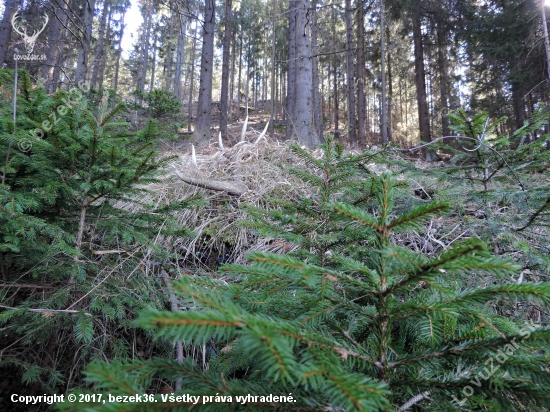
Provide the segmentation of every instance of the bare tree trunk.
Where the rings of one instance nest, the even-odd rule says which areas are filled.
[[[393,92],[391,60],[391,52],[386,53],[387,59],[387,84],[388,88],[387,99],[387,110],[388,126],[387,131],[388,141],[391,142],[393,141],[393,128],[394,124],[393,119]],[[386,44],[391,44],[389,27],[386,27],[386,36],[387,40]]]
[[[442,120],[442,132],[443,136],[450,136],[449,119],[447,118],[448,110],[447,76],[447,37],[445,32],[444,23],[441,19],[438,23],[437,30],[438,52],[438,63],[440,87],[440,99]]]
[[[338,92],[338,85],[337,66],[335,62],[334,64],[333,71],[334,79],[333,77],[334,101],[334,121],[335,137],[339,137],[339,115]]]
[[[60,49],[58,49],[55,57],[54,68],[52,78],[49,88],[49,93],[52,93],[56,91],[59,82],[59,78],[62,70],[62,66],[64,59],[64,52]],[[68,17],[67,8],[70,0],[66,0],[64,3],[63,13],[61,17],[62,21],[58,44],[62,45],[64,37],[66,37],[66,28],[68,21]]]
[[[92,34],[95,0],[87,0],[84,5],[83,32],[81,40],[79,43],[79,48],[76,71],[75,74],[75,83],[85,80],[87,75],[90,46]]]
[[[364,87],[365,75],[365,61],[364,56],[365,52],[364,35],[364,16],[363,3],[358,1],[357,22],[358,27],[357,32],[358,45],[357,54],[357,97],[358,133],[358,144],[364,147],[366,146],[365,99]]]
[[[141,58],[141,72],[139,76],[137,89],[143,91],[144,91],[145,85],[148,62],[149,48],[150,35],[150,31],[152,24],[152,9],[151,4],[147,3],[145,11],[144,21],[145,25],[145,33],[143,41],[143,52]]]
[[[6,56],[10,41],[12,29],[11,18],[17,7],[17,0],[6,0],[4,13],[1,25],[0,26],[0,68],[4,64],[6,60]]]
[[[178,37],[177,48],[176,61],[174,83],[174,93],[181,103],[182,97],[182,76],[184,61],[184,55],[186,35],[187,17],[183,14],[180,21],[180,28]]]
[[[170,91],[174,90],[174,80],[172,77],[173,48],[172,40],[174,28],[173,20],[169,20],[167,24],[168,24],[168,36],[165,42],[167,48],[166,53],[164,64],[165,88],[166,91]]]
[[[381,0],[380,4],[381,10],[380,8],[381,40],[381,81],[382,85],[381,114],[381,129],[382,145],[386,145],[388,142],[388,137],[387,132],[388,128],[387,115],[387,103],[386,80],[385,55],[385,41],[384,12],[384,7],[383,0]]]
[[[156,66],[156,52],[157,34],[153,32],[153,37],[152,58],[152,63],[151,72],[150,85],[149,92],[151,93],[154,89],[155,72]]]
[[[59,19],[62,19],[66,5],[63,2],[64,8],[54,5],[54,9],[55,17],[51,20],[53,20],[48,38],[48,47],[46,63],[52,62],[52,65],[44,64],[42,71],[42,77],[48,82],[50,79],[50,75],[52,72],[52,67],[55,66],[56,54],[56,50],[58,46],[62,27],[61,23]],[[2,43],[0,43],[0,51],[2,46]],[[51,89],[51,82],[48,89]],[[0,63],[1,66],[1,60]]]
[[[229,100],[230,100],[229,104],[231,108],[230,113],[234,112],[233,111],[233,104],[235,96],[234,90],[235,82],[235,73],[236,51],[236,42],[232,40],[231,45],[231,49],[232,47],[231,54],[232,54],[231,61],[232,59],[231,66],[231,80],[230,85]]]
[[[426,83],[425,78],[424,55],[422,34],[421,27],[421,16],[419,8],[421,4],[417,3],[416,9],[413,15],[413,36],[414,44],[415,66],[415,76],[417,103],[418,107],[419,125],[420,139],[424,142],[431,142],[431,137],[428,108],[426,96]],[[431,151],[425,149],[423,152],[425,159],[428,161],[432,160],[433,155],[432,155]]]
[[[201,146],[207,145],[211,137],[210,131],[212,92],[212,77],[214,50],[215,11],[215,0],[205,0],[205,18],[203,26],[203,41],[201,57],[201,68],[199,92],[197,116],[197,121],[193,136],[193,140]]]
[[[238,86],[237,97],[238,101],[237,112],[237,119],[241,118],[240,117],[240,110],[241,92],[242,94],[241,88],[242,84],[241,80],[242,68],[243,59],[242,57],[243,45],[243,41],[242,36],[239,36],[239,60],[238,81]]]
[[[349,142],[350,146],[354,147],[357,146],[356,120],[355,105],[354,69],[353,34],[351,4],[351,0],[346,0],[345,3],[346,37],[346,45],[347,53],[346,51],[347,63],[347,89],[348,111],[348,117],[347,115],[349,133],[348,134]]]
[[[115,66],[115,73],[113,83],[113,88],[116,94],[118,87],[118,80],[120,64],[120,60],[122,51],[122,49],[121,45],[124,32],[124,21],[126,12],[125,11],[122,15],[121,22],[121,31],[118,46],[117,54],[117,58]]]
[[[98,39],[95,52],[95,57],[92,69],[91,80],[91,85],[95,87],[97,83],[100,65],[104,57],[104,49],[105,33],[107,21],[108,8],[109,2],[104,0],[102,14],[100,24],[99,23]]]
[[[296,14],[297,0],[289,0],[289,32],[288,55],[288,69],[287,92],[287,109],[286,107],[287,115],[286,140],[291,139],[295,133],[295,104],[296,82]]]
[[[319,78],[318,59],[317,55],[318,53],[317,36],[318,32],[317,27],[317,15],[316,10],[317,4],[317,0],[313,0],[312,7],[311,5],[312,13],[311,38],[311,50],[313,57],[311,58],[312,64],[312,83],[313,103],[314,125],[316,134],[319,142],[323,141],[322,119],[320,95],[319,92]]]
[[[273,0],[273,28],[272,37],[271,70],[271,100],[270,123],[269,129],[272,136],[274,133],[274,124],[276,113],[276,93],[276,64],[275,60],[276,52],[276,43],[277,21],[277,0]]]
[[[99,64],[98,85],[98,89],[103,89],[104,75],[105,77],[106,62],[107,58],[106,57],[106,50],[104,50],[103,53],[101,60]],[[111,29],[111,25],[112,13],[110,10],[108,17],[107,26],[106,39],[110,39],[111,37],[112,30]],[[109,46],[107,46],[108,50]]]
[[[188,109],[188,132],[191,132],[192,109],[192,105],[194,88],[194,67],[195,63],[196,45],[197,26],[196,24],[193,34],[193,42],[191,55],[190,60],[191,73],[190,76],[189,92]]]
[[[313,125],[313,114],[312,71],[310,28],[311,21],[308,16],[309,4],[309,0],[296,0],[296,26],[295,30],[296,38],[295,42],[296,50],[296,77],[295,105],[294,109],[295,113],[295,129],[299,144],[312,148],[319,146],[319,139],[315,132]]]
[[[229,70],[231,29],[231,18],[232,0],[225,0],[225,29],[223,43],[222,68],[221,97],[220,95],[220,131],[223,138],[227,138],[227,127],[229,110],[228,99]]]

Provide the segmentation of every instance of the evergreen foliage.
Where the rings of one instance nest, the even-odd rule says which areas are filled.
[[[132,363],[94,364],[88,369],[87,378],[95,390],[128,395],[147,391],[153,378],[184,382],[181,394],[226,396],[226,402],[198,406],[207,410],[407,410],[445,411],[454,410],[543,410],[550,397],[546,355],[550,330],[543,328],[526,328],[521,321],[497,314],[489,303],[519,298],[546,305],[550,299],[550,283],[512,283],[507,279],[519,269],[511,260],[492,256],[481,241],[474,238],[454,243],[432,257],[397,245],[398,236],[421,229],[428,220],[451,209],[449,204],[438,200],[399,212],[395,205],[399,202],[399,184],[389,172],[362,180],[360,159],[341,156],[329,138],[321,160],[294,147],[312,169],[296,173],[315,187],[309,199],[298,199],[294,205],[283,204],[280,213],[264,213],[250,208],[261,232],[293,241],[302,249],[296,254],[251,253],[249,265],[225,265],[223,281],[192,275],[173,285],[186,312],[145,311],[136,324],[156,331],[157,336],[203,346],[208,353],[208,369],[189,359],[182,364],[161,360]],[[292,393],[296,403],[284,404],[256,400],[243,405],[235,397],[250,394],[259,395]],[[109,410],[155,410],[151,404],[109,404]],[[162,406],[186,411],[196,407],[188,402],[166,401]],[[362,192],[352,204],[344,195],[358,186]],[[308,235],[298,225],[314,227],[315,215],[321,226]],[[480,287],[486,277],[499,278],[499,284]],[[483,369],[497,360],[499,371]],[[62,404],[63,410],[75,410],[76,404]],[[89,410],[102,409],[102,405],[88,404]],[[345,178],[331,180],[348,172]],[[285,223],[277,228],[275,221]]]
[[[146,306],[162,308],[166,301],[155,276],[154,261],[168,259],[168,253],[155,245],[154,239],[161,234],[188,236],[190,231],[175,226],[171,213],[163,204],[155,206],[140,203],[138,195],[145,193],[144,184],[155,182],[158,172],[171,158],[160,157],[153,147],[153,142],[137,141],[126,123],[119,121],[124,106],[104,95],[98,108],[88,107],[86,93],[75,88],[48,96],[42,88],[32,86],[28,75],[20,70],[17,123],[13,125],[10,106],[2,104],[0,128],[0,157],[2,161],[2,178],[0,186],[0,272],[2,277],[0,319],[4,329],[0,369],[3,376],[29,384],[33,393],[59,393],[79,379],[75,371],[84,363],[97,357],[126,359],[137,349],[133,341],[138,333],[131,325],[132,314]],[[2,70],[0,89],[7,90],[14,72]],[[189,207],[199,199],[190,199],[171,208]],[[135,202],[133,210],[122,209],[121,202]],[[142,265],[152,265],[152,270],[143,271]]]

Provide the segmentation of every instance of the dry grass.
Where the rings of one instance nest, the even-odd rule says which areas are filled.
[[[239,181],[245,184],[250,190],[241,197],[231,196],[223,192],[218,192],[189,185],[181,181],[174,173],[171,165],[167,168],[161,182],[147,186],[148,193],[140,197],[140,202],[151,204],[157,207],[184,200],[191,196],[199,194],[209,203],[205,206],[195,207],[181,211],[176,214],[177,221],[194,232],[196,236],[187,238],[157,237],[154,243],[177,253],[176,269],[181,270],[198,268],[209,271],[215,268],[221,259],[237,263],[244,263],[248,252],[253,250],[289,252],[294,246],[271,239],[259,238],[249,229],[241,226],[238,222],[249,216],[239,207],[245,203],[264,208],[269,208],[269,194],[276,192],[279,198],[291,199],[308,190],[308,185],[285,172],[287,167],[301,167],[305,166],[303,161],[292,154],[289,148],[290,144],[266,138],[255,144],[242,142],[222,151],[215,145],[211,145],[196,154],[198,169],[191,161],[191,152],[166,151],[163,155],[175,155],[179,158],[172,163],[183,174],[202,179],[222,181]],[[136,203],[120,202],[117,206],[129,210],[139,207]],[[315,154],[321,156],[320,150]]]

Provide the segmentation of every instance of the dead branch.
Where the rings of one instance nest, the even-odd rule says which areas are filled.
[[[202,179],[186,176],[181,172],[174,166],[174,170],[177,177],[186,183],[192,185],[211,190],[218,191],[222,191],[234,196],[241,196],[250,190],[248,188],[244,183],[234,181],[226,182]]]

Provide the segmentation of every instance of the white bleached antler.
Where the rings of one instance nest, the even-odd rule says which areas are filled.
[[[254,145],[258,144],[258,143],[261,139],[265,137],[269,124],[269,122],[268,120],[264,129],[258,138],[254,141]]]

